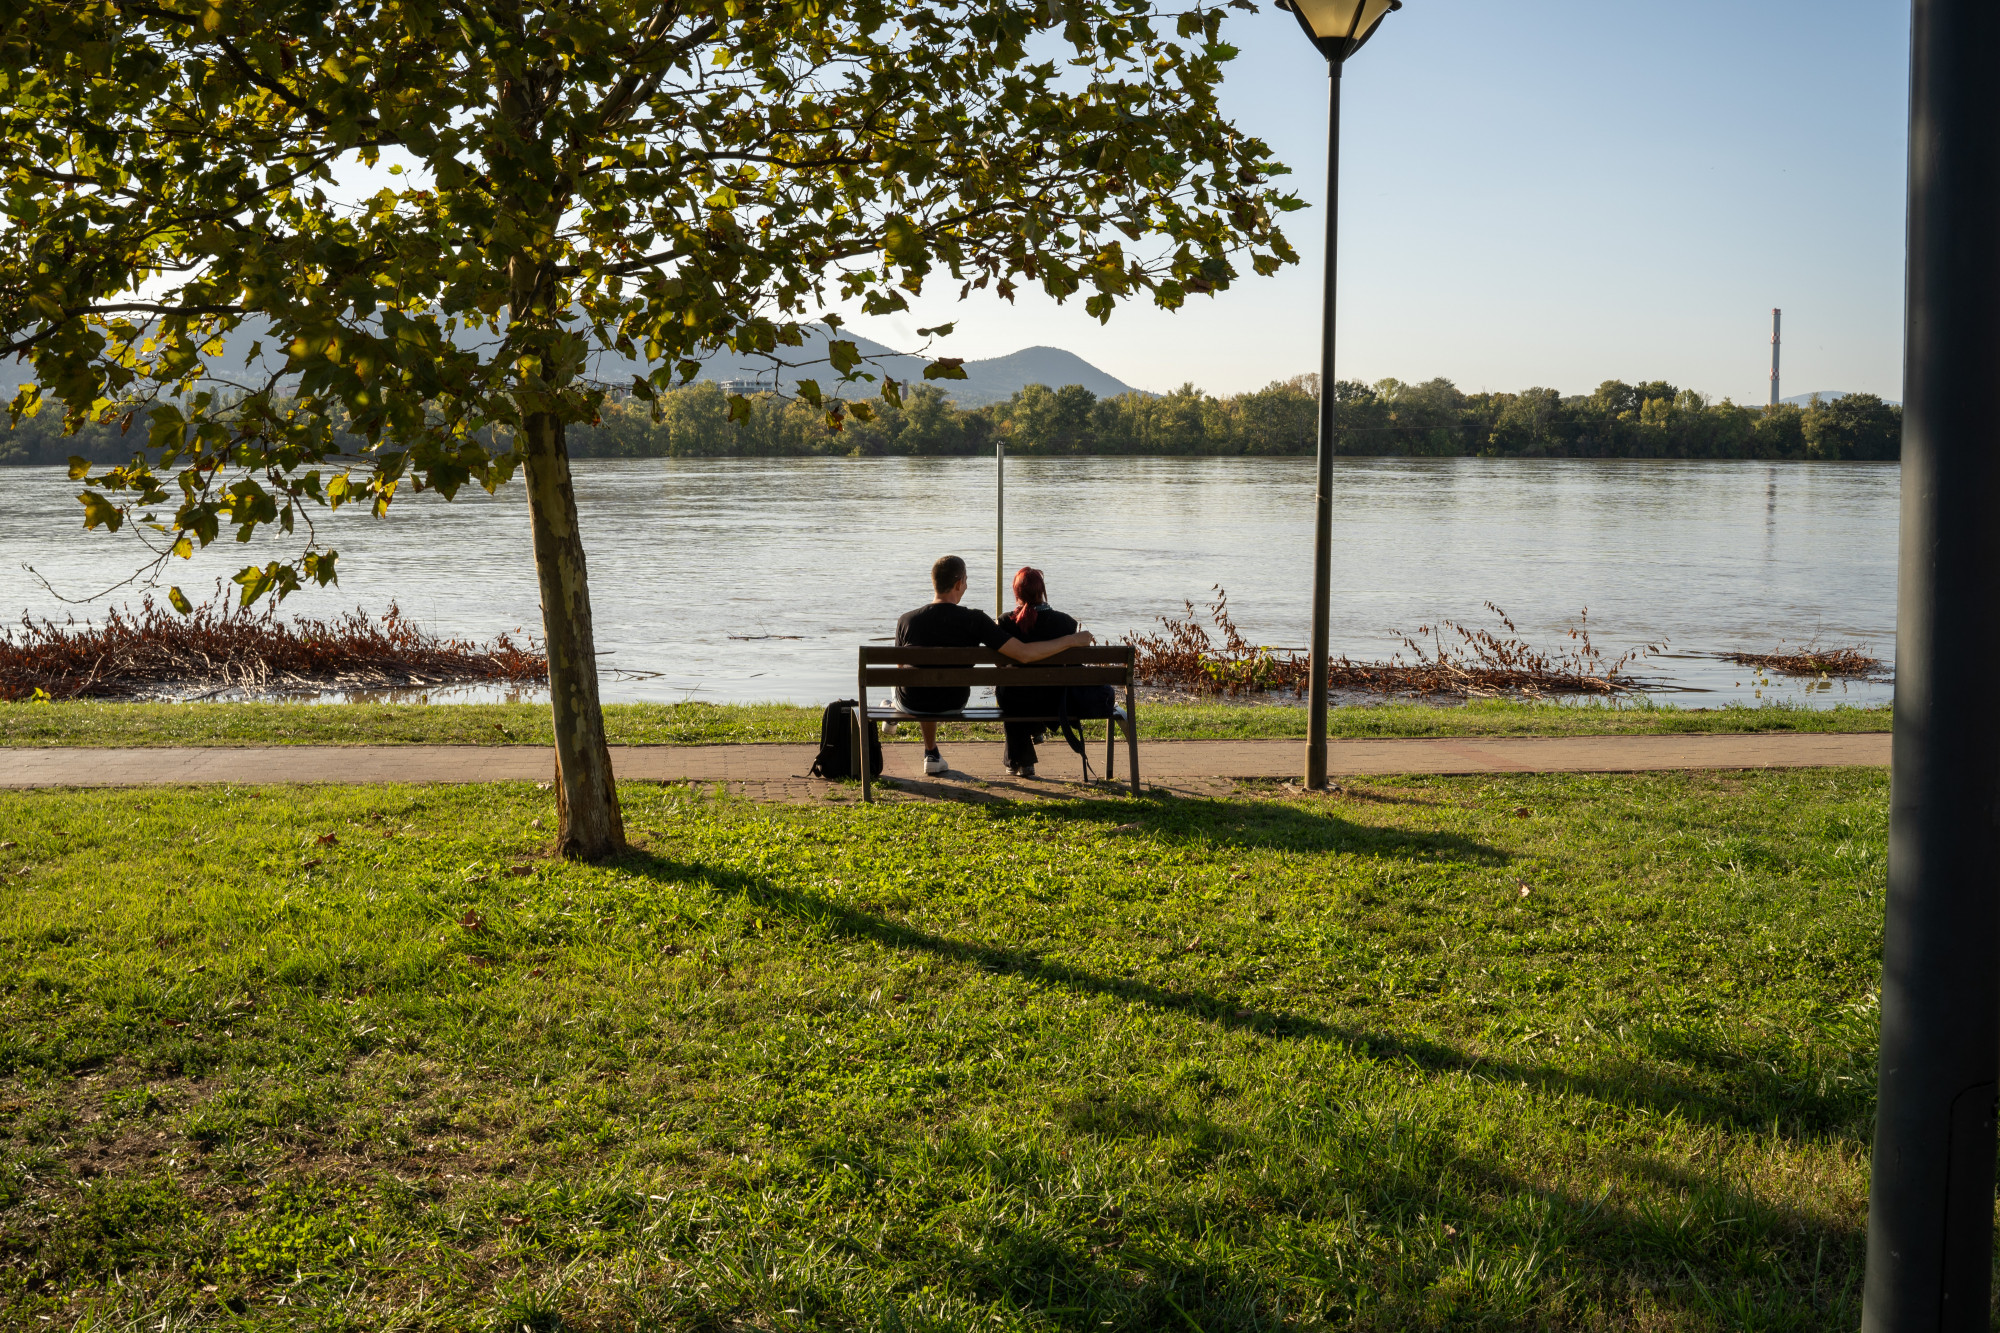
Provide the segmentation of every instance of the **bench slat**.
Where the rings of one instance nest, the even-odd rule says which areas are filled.
[[[1125,685],[1130,677],[1126,668],[1088,666],[1044,668],[1038,666],[1002,670],[989,667],[926,668],[922,667],[869,667],[862,670],[863,683],[870,686],[934,687],[967,686],[1041,687],[1102,684]]]
[[[1024,668],[1003,654],[979,648],[867,647],[860,649],[859,665],[959,666],[976,664],[1030,669],[1059,664],[1131,664],[1134,660],[1134,649],[1127,644],[1069,649]]]
[[[996,708],[986,707],[965,708],[944,714],[925,714],[911,712],[898,707],[880,708],[870,706],[869,717],[871,722],[909,722],[932,721],[943,723],[989,723],[1012,722],[1052,723],[1064,720],[1055,715],[1010,714]],[[1102,717],[1089,718],[1069,718],[1073,722],[1098,722],[1107,720]],[[1126,720],[1121,706],[1114,709],[1113,720]]]

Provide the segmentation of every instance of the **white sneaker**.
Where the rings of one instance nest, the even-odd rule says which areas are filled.
[[[924,771],[927,776],[943,775],[949,772],[949,767],[939,752],[929,752],[924,757]]]

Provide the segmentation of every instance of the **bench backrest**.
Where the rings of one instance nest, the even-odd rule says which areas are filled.
[[[1100,684],[1133,686],[1136,651],[1128,644],[1069,649],[1026,667],[996,652],[979,648],[861,647],[859,661],[862,685],[913,687],[968,686],[1062,686]]]

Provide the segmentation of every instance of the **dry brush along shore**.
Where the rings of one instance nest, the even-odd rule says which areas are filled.
[[[1628,670],[1636,661],[1665,647],[1664,642],[1637,648],[1609,659],[1589,639],[1586,610],[1560,649],[1543,652],[1524,641],[1503,610],[1487,602],[1506,635],[1445,620],[1409,633],[1395,631],[1411,656],[1394,655],[1386,662],[1356,662],[1343,655],[1330,663],[1330,688],[1392,695],[1536,698],[1553,695],[1613,696],[1643,689],[1645,684]],[[1218,585],[1207,615],[1222,639],[1219,647],[1190,601],[1182,617],[1160,617],[1163,633],[1135,636],[1139,674],[1148,685],[1197,695],[1307,692],[1311,662],[1304,652],[1251,644],[1243,638],[1229,613],[1226,592]]]
[[[1882,660],[1867,653],[1865,646],[1824,649],[1812,646],[1788,652],[1781,647],[1773,653],[1733,653],[1721,655],[1725,661],[1791,677],[1824,677],[1883,680],[1891,678]]]
[[[137,611],[112,609],[101,623],[23,618],[19,630],[0,629],[0,700],[133,698],[166,692],[213,695],[234,689],[270,693],[400,688],[470,682],[542,683],[547,680],[547,659],[531,638],[519,643],[505,633],[486,643],[438,637],[407,619],[396,605],[374,619],[358,609],[332,620],[278,619],[271,609],[257,614],[212,603],[182,617],[147,599]]]

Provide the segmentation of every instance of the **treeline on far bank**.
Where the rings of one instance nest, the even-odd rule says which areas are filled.
[[[918,385],[898,407],[871,398],[872,417],[831,431],[819,409],[767,394],[752,398],[749,419],[732,421],[722,388],[706,381],[661,394],[656,405],[617,395],[606,400],[598,423],[570,427],[570,449],[577,457],[948,456],[990,453],[997,440],[1021,455],[1299,456],[1315,452],[1318,377],[1304,376],[1231,397],[1212,397],[1188,384],[1163,395],[1130,393],[1103,400],[1081,386],[1028,386],[1003,403],[960,410],[937,385]],[[1552,389],[1466,394],[1443,378],[1412,385],[1391,379],[1371,384],[1336,384],[1337,452],[1350,456],[1434,456],[1834,460],[1894,460],[1900,457],[1901,409],[1865,392],[1801,406],[1745,407],[1661,382],[1605,382],[1589,395],[1564,396]],[[7,430],[0,417],[0,463],[61,463],[75,453],[98,462],[120,461],[144,435],[142,422],[128,436],[112,426],[92,425],[75,437],[62,435],[60,413],[47,409]]]

